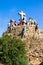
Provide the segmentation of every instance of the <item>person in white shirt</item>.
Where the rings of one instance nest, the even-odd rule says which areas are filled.
[[[8,24],[8,29],[10,26],[10,21]]]

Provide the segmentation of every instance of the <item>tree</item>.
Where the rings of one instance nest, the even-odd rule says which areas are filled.
[[[25,56],[26,51],[25,50],[25,43],[20,39],[16,38],[12,38],[9,36],[2,36],[0,39],[0,57],[1,61],[5,63],[7,65],[27,65],[27,60]]]

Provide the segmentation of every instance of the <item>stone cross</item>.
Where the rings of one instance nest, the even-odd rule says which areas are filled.
[[[26,14],[22,11],[21,10],[18,14],[20,15],[20,20],[22,20],[25,16]]]

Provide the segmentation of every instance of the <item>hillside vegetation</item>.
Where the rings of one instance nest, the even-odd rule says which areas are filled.
[[[16,38],[12,38],[9,36],[2,36],[0,39],[0,63],[3,63],[5,65],[27,65],[27,60],[25,54],[26,53],[25,48],[25,43],[20,39]]]

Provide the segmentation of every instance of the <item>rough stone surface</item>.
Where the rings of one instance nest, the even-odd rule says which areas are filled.
[[[28,60],[28,65],[39,65],[42,61],[43,63],[43,31],[41,30],[39,30],[35,31],[35,26],[34,25],[32,26],[26,26],[26,34],[25,38],[22,38],[22,40],[26,42],[26,45],[25,50],[27,51],[26,56]],[[17,37],[21,38],[21,34],[19,37],[20,32],[21,33],[23,26],[17,26],[11,31],[7,30],[4,34],[3,32],[3,35],[10,35],[12,37]]]

